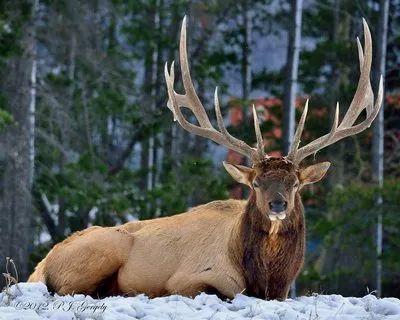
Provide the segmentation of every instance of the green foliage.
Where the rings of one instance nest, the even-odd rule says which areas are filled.
[[[213,200],[226,198],[226,188],[221,179],[213,170],[212,163],[208,160],[187,157],[179,166],[167,173],[165,183],[156,188],[150,195],[155,201],[161,203],[161,215],[169,215],[175,213],[184,212],[191,204],[205,203]]]
[[[114,176],[107,175],[107,169],[103,162],[84,153],[77,162],[66,166],[58,175],[51,171],[41,174],[37,182],[37,187],[41,192],[51,195],[50,201],[62,200],[63,206],[62,210],[70,212],[68,223],[72,231],[81,228],[82,219],[87,219],[88,212],[93,208],[97,208],[96,218],[90,222],[97,224],[106,225],[113,225],[117,223],[126,222],[129,216],[141,219],[148,219],[157,216],[170,215],[184,211],[193,203],[202,203],[226,197],[226,190],[220,177],[214,174],[211,162],[207,160],[195,159],[186,159],[166,175],[165,182],[158,185],[150,191],[141,190],[139,186],[141,173],[124,170]]]
[[[373,278],[376,262],[375,247],[376,235],[375,231],[378,215],[383,214],[384,235],[385,233],[382,260],[384,267],[383,281],[386,286],[385,291],[392,290],[390,282],[396,272],[400,267],[397,253],[399,249],[400,235],[396,226],[400,226],[400,180],[387,180],[381,189],[374,185],[354,184],[344,187],[338,187],[331,191],[327,197],[325,210],[314,210],[307,208],[308,238],[311,245],[309,256],[310,261],[302,273],[301,282],[306,287],[314,287],[318,290],[330,290],[334,293],[338,288],[339,283],[342,292],[354,293],[355,287],[360,295],[366,292],[366,286],[373,286],[374,276]],[[329,252],[336,256],[327,258],[334,264],[327,269],[322,265],[325,261],[321,261],[321,251],[334,248]],[[383,203],[377,204],[378,197],[382,197]]]
[[[0,129],[6,126],[14,123],[13,118],[11,114],[4,110],[0,109]]]
[[[21,54],[21,47],[19,41],[21,37],[23,25],[27,22],[31,14],[31,1],[27,0],[17,0],[13,1],[1,0],[0,3],[0,60],[6,58]]]

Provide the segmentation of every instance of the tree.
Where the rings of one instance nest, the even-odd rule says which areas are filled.
[[[376,37],[377,39],[376,60],[378,65],[375,69],[374,78],[374,83],[378,84],[381,76],[385,79],[386,71],[386,51],[388,27],[389,5],[389,0],[380,0],[379,5],[379,16],[377,33]],[[372,159],[372,164],[373,180],[379,187],[383,187],[384,174],[384,170],[383,166],[384,162],[384,105],[383,105],[373,125]],[[381,210],[377,220],[376,233],[376,252],[377,256],[376,265],[376,288],[378,297],[382,295],[382,262],[381,257],[382,253],[383,231],[383,221],[382,212]],[[377,200],[378,210],[380,209],[383,200],[381,195],[378,195]]]
[[[35,123],[36,89],[36,36],[35,32],[38,6],[40,3],[36,0],[28,2],[19,1],[15,7],[13,20],[9,21],[13,32],[17,32],[18,28],[21,28],[20,38],[14,38],[19,49],[16,55],[8,58],[5,65],[5,69],[7,73],[3,74],[3,79],[8,79],[2,90],[7,99],[8,112],[12,115],[14,122],[0,137],[1,149],[5,151],[0,178],[1,183],[0,222],[0,247],[1,267],[4,263],[4,256],[14,259],[19,271],[20,279],[25,280],[29,271],[29,254],[32,249],[32,221],[33,217],[31,192],[33,183],[34,171],[35,149],[34,139]]]
[[[171,133],[172,117],[169,110],[165,107],[166,99],[165,85],[163,81],[163,62],[177,54],[177,37],[186,3],[179,1],[101,1],[101,7],[98,1],[83,2],[72,0],[65,3],[54,2],[46,4],[46,22],[40,30],[43,50],[41,74],[38,135],[40,139],[38,158],[38,172],[35,191],[35,203],[46,226],[54,242],[59,241],[72,231],[84,228],[90,223],[111,225],[137,217],[141,219],[178,212],[222,192],[216,190],[219,179],[210,179],[212,165],[210,161],[199,160],[203,154],[192,152],[197,146],[193,138],[185,134],[185,139],[172,141]],[[201,37],[199,45],[194,46],[193,68],[200,73],[199,79],[212,78],[209,74],[211,69],[218,77],[220,60],[209,63],[211,53],[206,40],[213,35],[213,25],[204,25],[204,33],[189,33],[190,37]],[[181,189],[172,184],[198,174],[205,178],[199,184],[216,186],[201,192],[194,192],[194,184]],[[194,17],[201,17],[204,13],[200,7]],[[149,140],[153,141],[154,148],[148,148]],[[173,141],[175,152],[170,151]],[[171,6],[173,10],[164,9]]]
[[[288,153],[294,135],[295,119],[295,109],[298,81],[298,74],[299,60],[301,36],[302,8],[302,0],[291,0],[291,16],[289,30],[288,34],[289,36],[287,55],[286,70],[284,92],[283,117],[283,149],[284,155]]]
[[[291,14],[290,25],[288,33],[288,44],[285,81],[284,90],[283,117],[283,154],[288,154],[292,141],[294,135],[296,102],[297,88],[297,82],[299,62],[301,35],[302,7],[302,0],[291,0]],[[296,295],[296,285],[294,281],[291,287],[291,295],[293,299]]]

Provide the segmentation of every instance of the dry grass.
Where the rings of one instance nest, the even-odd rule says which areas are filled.
[[[5,279],[6,284],[2,291],[4,292],[7,298],[6,299],[5,304],[8,305],[11,303],[13,296],[10,290],[11,286],[15,284],[18,290],[20,291],[18,284],[19,280],[18,276],[18,272],[16,266],[14,262],[10,257],[6,257],[6,271],[3,275]]]

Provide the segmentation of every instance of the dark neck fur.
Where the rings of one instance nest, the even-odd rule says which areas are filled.
[[[239,223],[238,236],[239,245],[242,249],[241,251],[242,255],[240,261],[242,267],[242,271],[246,280],[246,293],[249,295],[264,298],[266,297],[266,289],[268,285],[269,270],[267,252],[271,250],[271,246],[279,246],[276,250],[279,250],[280,245],[285,246],[286,234],[290,234],[290,237],[297,236],[298,232],[304,239],[304,225],[303,208],[300,197],[297,193],[294,209],[282,223],[279,232],[275,236],[278,241],[274,241],[274,245],[270,239],[269,230],[271,226],[271,222],[267,216],[259,211],[256,205],[255,193],[253,191],[250,196],[244,212]],[[278,239],[282,237],[282,240]]]

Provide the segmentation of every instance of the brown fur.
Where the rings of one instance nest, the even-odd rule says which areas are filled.
[[[240,223],[238,240],[243,244],[239,252],[232,252],[236,259],[241,264],[246,281],[246,293],[260,298],[279,299],[286,299],[291,282],[296,278],[303,264],[305,248],[305,227],[302,202],[299,193],[296,192],[294,208],[289,214],[289,219],[271,222],[266,215],[258,209],[255,191],[253,189]],[[287,178],[289,173],[293,174],[292,179],[297,173],[293,165],[280,159],[273,158],[260,164],[255,167],[258,177],[276,177],[281,180]]]
[[[242,292],[255,297],[274,299],[285,299],[291,282],[295,279],[303,263],[305,243],[305,232],[303,210],[300,194],[296,190],[293,208],[284,220],[271,222],[267,215],[257,205],[257,193],[253,188],[248,201],[231,200],[223,201],[216,201],[194,208],[188,212],[174,216],[145,221],[130,222],[118,227],[105,228],[93,227],[74,234],[54,247],[31,275],[28,281],[43,281],[56,292],[60,294],[82,293],[100,296],[115,294],[134,295],[142,292],[152,297],[176,293],[192,297],[203,291],[217,293],[223,297],[233,298],[235,294]],[[273,177],[283,182],[298,177],[299,173],[292,164],[272,159],[255,168],[256,172],[255,177],[269,179]]]

